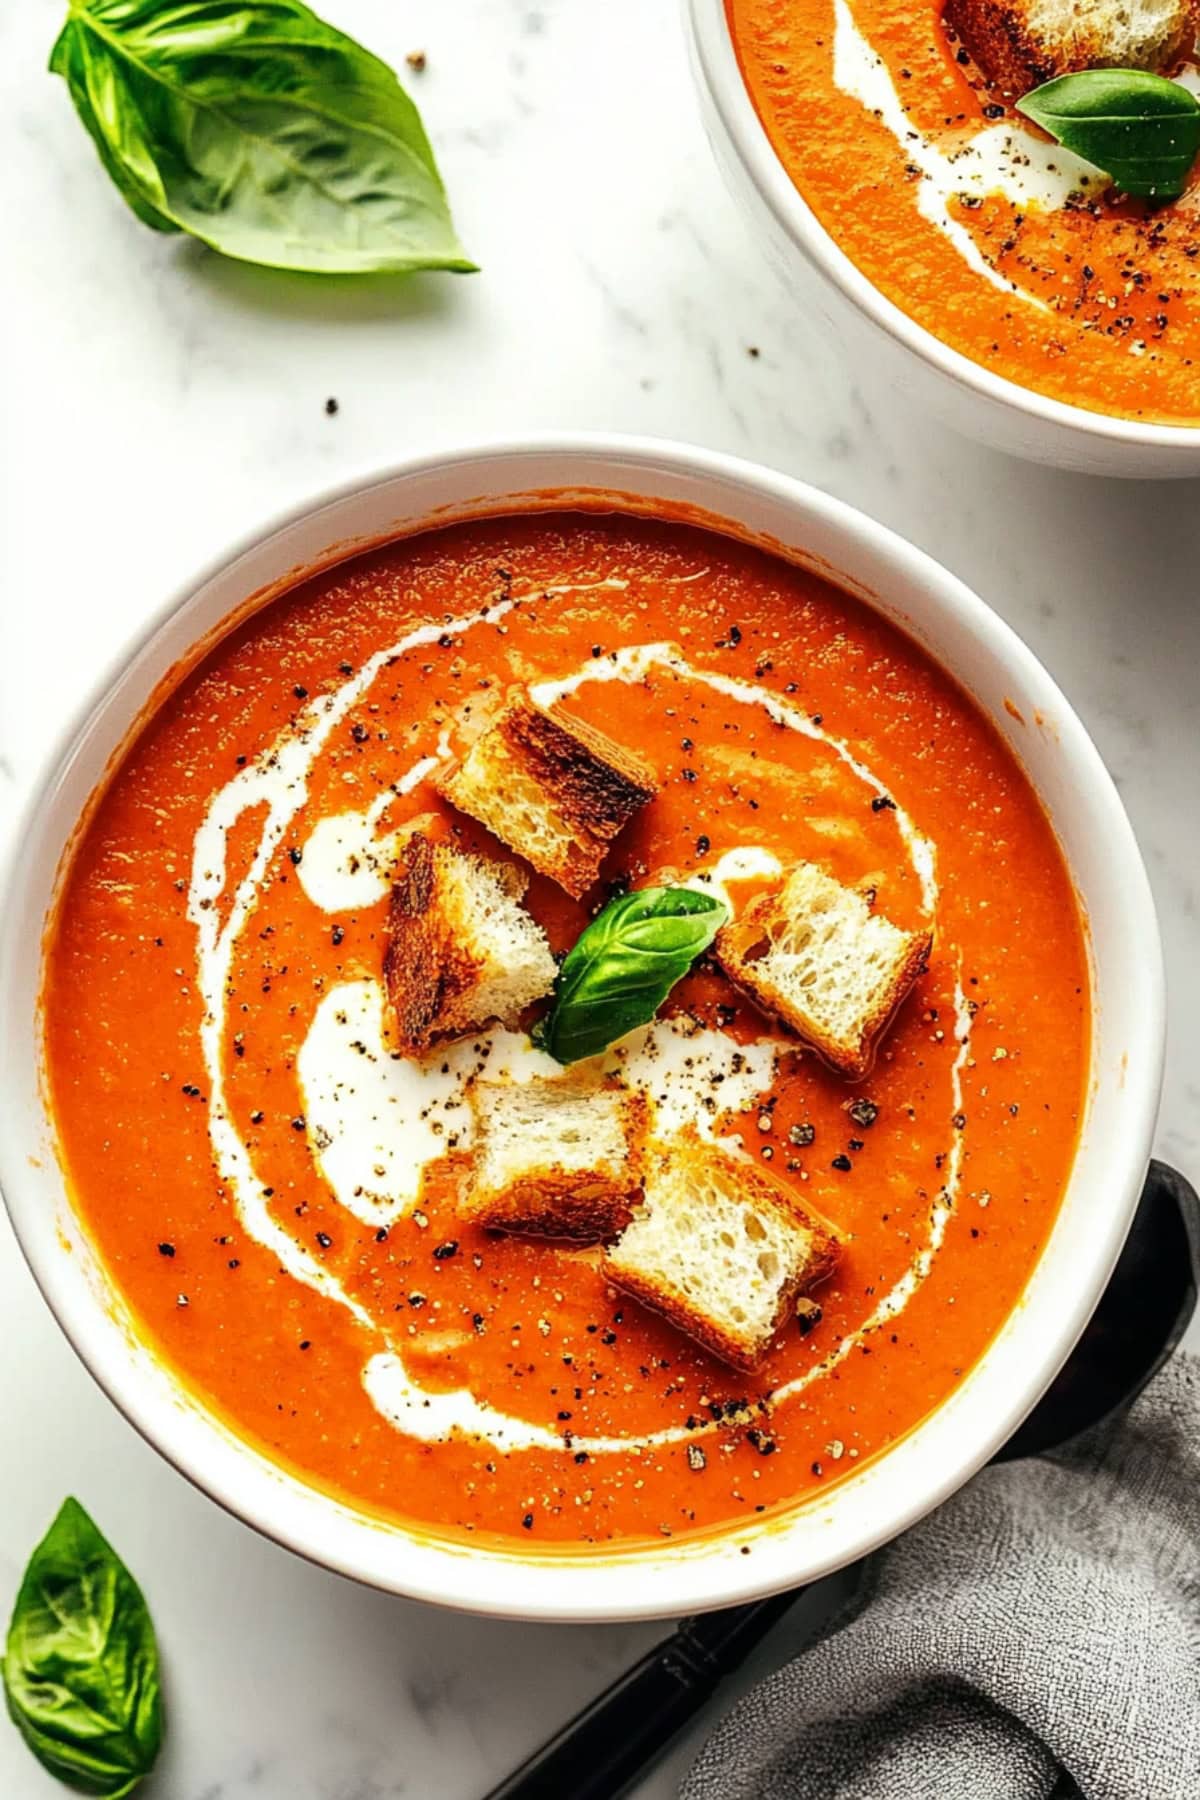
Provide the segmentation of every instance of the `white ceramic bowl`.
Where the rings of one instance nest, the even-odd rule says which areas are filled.
[[[137,645],[124,648],[63,741],[25,819],[0,918],[0,1174],[14,1228],[45,1297],[85,1364],[132,1423],[187,1476],[247,1522],[313,1560],[389,1590],[483,1612],[573,1621],[661,1616],[726,1604],[808,1581],[847,1563],[903,1529],[947,1496],[1005,1440],[1053,1378],[1089,1317],[1123,1243],[1147,1165],[1161,1079],[1164,1001],[1156,920],[1143,866],[1121,803],[1089,738],[1046,672],[1004,623],[950,574],[886,530],[826,495],[744,462],[650,439],[532,439],[418,458],[319,495],[235,546],[172,599]],[[641,1552],[501,1553],[390,1527],[356,1513],[273,1466],[190,1399],[136,1336],[68,1205],[42,1092],[37,945],[79,813],[158,685],[239,614],[307,569],[432,522],[543,503],[546,491],[621,497],[621,505],[650,509],[678,501],[840,579],[909,631],[970,690],[1021,758],[1052,816],[1090,922],[1096,1026],[1088,1114],[1064,1206],[1023,1301],[978,1367],[940,1410],[884,1456],[786,1520]]]
[[[822,277],[832,335],[847,341],[848,362],[866,367],[877,387],[898,386],[968,436],[1017,455],[1086,472],[1132,477],[1177,477],[1200,474],[1200,429],[1126,421],[1049,399],[1000,377],[943,343],[878,291],[843,252],[805,202],[780,161],[753,106],[737,60],[723,0],[684,0],[692,63],[700,91],[705,124],[724,175],[787,278],[801,255]]]

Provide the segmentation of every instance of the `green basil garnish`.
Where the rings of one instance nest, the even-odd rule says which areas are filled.
[[[1166,200],[1180,196],[1200,146],[1200,104],[1186,88],[1159,75],[1137,70],[1091,70],[1054,78],[1019,100],[1018,108],[1064,146],[1109,175],[1117,188],[1128,195]]]
[[[709,945],[730,914],[720,899],[688,888],[665,887],[639,890],[611,901],[583,932],[561,965],[550,1011],[535,1029],[534,1040],[564,1065],[598,1054],[630,1031],[651,1021],[668,993]]]
[[[153,1766],[161,1744],[163,1724],[155,1634],[146,1604],[135,1580],[78,1502],[69,1497],[30,1559],[16,1601],[6,1643],[2,1675],[9,1713],[36,1758],[53,1776],[80,1792],[113,1800],[129,1794]]]
[[[75,106],[117,188],[141,221],[164,232],[187,232],[226,256],[279,268],[320,273],[473,269],[457,239],[437,167],[417,109],[386,64],[293,0],[71,0],[71,11],[51,55],[50,67],[67,81]]]

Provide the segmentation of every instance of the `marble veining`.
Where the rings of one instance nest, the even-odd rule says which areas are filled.
[[[768,461],[860,505],[937,555],[1007,616],[1064,684],[1109,762],[1136,824],[1161,911],[1170,980],[1171,1051],[1158,1151],[1195,1175],[1200,1165],[1200,833],[1196,828],[1200,770],[1200,484],[1120,484],[1026,467],[952,436],[852,365],[811,276],[778,277],[725,192],[699,127],[674,0],[540,0],[321,0],[325,12],[403,70],[407,51],[426,51],[425,74],[407,75],[437,146],[463,239],[483,268],[477,278],[310,282],[242,268],[141,228],[113,194],[59,84],[43,72],[64,0],[0,8],[0,78],[7,233],[0,447],[0,836],[7,838],[53,732],[129,632],[224,541],[306,490],[424,444],[536,426],[614,428],[687,438]],[[120,1542],[151,1596],[167,1657],[172,1739],[150,1800],[472,1800],[656,1637],[656,1627],[554,1628],[471,1620],[363,1591],[265,1544],[195,1493],[127,1429],[65,1347],[1,1222],[0,1603],[6,1606],[27,1552],[66,1491],[77,1492]],[[0,1794],[23,1800],[61,1795],[0,1723]],[[641,1800],[667,1800],[688,1752],[686,1743],[640,1790]],[[781,1657],[803,1622],[793,1613],[757,1661]]]

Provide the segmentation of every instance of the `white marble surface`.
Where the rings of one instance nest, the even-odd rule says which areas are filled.
[[[430,58],[417,89],[479,277],[323,284],[253,272],[143,230],[113,195],[59,85],[42,71],[63,0],[25,0],[0,11],[0,122],[5,220],[0,561],[0,829],[7,829],[57,725],[122,638],[196,565],[262,513],[336,476],[426,443],[531,426],[619,428],[673,435],[760,458],[823,485],[893,524],[964,576],[1026,636],[1072,696],[1113,769],[1135,820],[1161,910],[1169,965],[1172,1043],[1159,1149],[1195,1174],[1200,1167],[1200,599],[1200,484],[1114,485],[1017,465],[910,415],[889,392],[864,392],[836,346],[817,335],[802,278],[783,288],[725,196],[699,128],[672,0],[325,0],[328,13],[396,64],[418,47]],[[368,1593],[297,1562],[219,1513],[138,1441],[80,1370],[35,1293],[4,1223],[0,1225],[0,1602],[5,1608],[27,1551],[67,1490],[79,1493],[119,1541],[150,1592],[168,1657],[172,1728],[155,1800],[380,1800],[481,1795],[517,1757],[655,1637],[654,1628],[559,1629],[474,1622]],[[0,1794],[31,1800],[59,1793],[0,1724]],[[686,1745],[640,1791],[664,1800],[687,1756]]]

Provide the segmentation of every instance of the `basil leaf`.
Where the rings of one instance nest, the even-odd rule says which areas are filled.
[[[615,899],[588,925],[564,960],[557,979],[551,1010],[535,1033],[535,1041],[565,1065],[595,1055],[653,1017],[669,992],[708,946],[730,914],[721,900],[690,888],[647,888]]]
[[[1064,146],[1109,175],[1118,189],[1132,196],[1174,199],[1182,193],[1200,145],[1200,104],[1186,88],[1159,75],[1137,70],[1091,70],[1056,78],[1036,88],[1018,102],[1018,108]]]
[[[80,1792],[113,1800],[130,1793],[155,1762],[162,1740],[163,1720],[154,1629],[138,1584],[77,1501],[69,1497],[30,1559],[16,1601],[6,1643],[3,1678],[9,1713],[37,1760],[55,1777]]]
[[[111,178],[140,220],[160,230],[189,233],[225,256],[278,268],[323,273],[473,269],[456,237],[440,176],[417,109],[387,65],[311,12],[300,0],[71,0],[71,11],[51,55],[50,68],[63,77]]]

